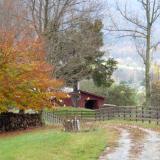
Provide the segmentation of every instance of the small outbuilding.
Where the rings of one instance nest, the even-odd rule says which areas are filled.
[[[104,105],[105,99],[103,96],[101,96],[88,92],[80,90],[79,89],[77,96],[76,94],[77,98],[77,106],[81,108],[94,109],[92,110],[97,109],[98,109],[102,107]],[[69,95],[68,98],[67,98],[63,100],[64,105],[69,106],[74,106],[74,102],[73,97],[76,95],[74,94],[76,93],[72,92],[67,95]]]

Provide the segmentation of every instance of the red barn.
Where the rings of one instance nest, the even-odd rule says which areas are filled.
[[[98,109],[104,105],[105,98],[101,96],[99,96],[95,94],[80,90],[79,89],[78,96],[78,107],[92,109]],[[72,97],[73,97],[75,93],[74,92],[70,92],[72,93],[69,93],[69,98],[63,100],[64,104],[67,106],[74,106],[73,104],[73,100]]]

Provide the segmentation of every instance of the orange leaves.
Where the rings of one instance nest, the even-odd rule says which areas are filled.
[[[0,64],[1,66],[5,64],[7,64],[12,61],[14,61],[15,57],[15,50],[12,46],[13,44],[13,40],[12,35],[8,35],[8,34],[4,32],[0,32],[0,36],[1,34],[0,39]]]
[[[30,108],[35,110],[39,110],[44,107],[52,107],[51,97],[56,97],[58,100],[66,96],[65,93],[61,92],[60,89],[63,85],[63,81],[52,78],[53,71],[53,67],[45,62],[45,53],[42,40],[37,38],[29,37],[22,37],[16,40],[14,33],[8,33],[0,31],[0,63],[1,67],[0,72],[0,105],[3,106],[3,110],[11,107],[15,107],[21,109],[28,109]],[[2,107],[0,109],[2,111]]]

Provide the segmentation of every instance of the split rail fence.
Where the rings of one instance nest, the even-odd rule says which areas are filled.
[[[160,108],[153,107],[149,108],[141,107],[110,107],[108,108],[103,108],[99,110],[96,111],[97,116],[96,116],[98,120],[104,120],[117,119],[124,120],[137,121],[141,121],[143,122],[148,121],[149,123],[154,122],[156,122],[158,125],[160,122]]]
[[[43,112],[42,117],[43,122],[50,124],[61,124],[67,119],[71,119],[75,118],[85,122],[92,121],[101,121],[118,119],[120,120],[137,121],[146,122],[144,121],[150,122],[148,123],[155,122],[156,124],[160,124],[160,108],[154,107],[150,108],[140,107],[124,107],[118,106],[120,107],[111,107],[103,108],[93,111],[68,111],[50,112]]]
[[[68,120],[75,119],[75,118],[81,121],[87,121],[85,122],[91,121],[95,121],[96,113],[96,111],[92,111],[92,110],[90,111],[59,111],[53,112],[43,111],[42,116],[42,122],[46,124],[60,124],[64,123],[65,120]]]

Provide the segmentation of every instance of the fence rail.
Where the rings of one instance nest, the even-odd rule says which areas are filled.
[[[160,124],[160,108],[155,108],[135,107],[126,107],[120,106],[118,107],[111,107],[103,108],[93,111],[65,111],[47,112],[43,112],[42,116],[43,121],[49,124],[61,124],[67,119],[72,119],[76,117],[78,119],[82,121],[101,121],[115,119],[125,120],[136,121],[140,121],[144,122],[147,121],[150,123],[154,121],[156,124]]]
[[[96,111],[100,120],[119,119],[128,120],[143,121],[141,122],[148,121],[150,124],[153,121],[157,123],[158,125],[160,122],[160,108],[156,108],[154,107],[150,108],[140,107],[111,107],[102,109]]]
[[[94,111],[59,111],[53,112],[43,111],[42,115],[42,119],[43,123],[50,124],[62,124],[65,120],[70,119],[74,119],[74,118],[78,119],[82,121],[95,121],[96,119],[96,112]]]
[[[63,123],[63,119],[61,117],[56,115],[55,113],[51,112],[47,112],[43,111],[42,114],[42,123],[45,124],[62,124]]]

